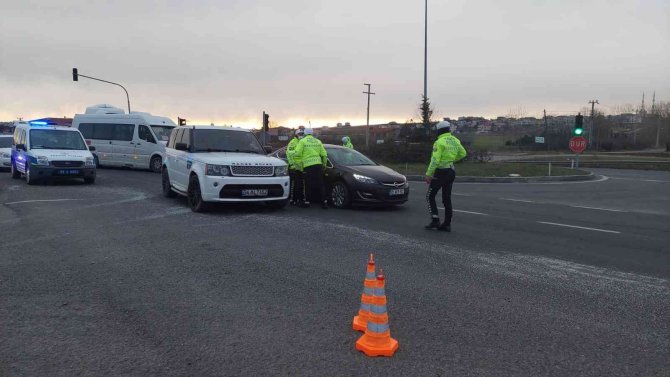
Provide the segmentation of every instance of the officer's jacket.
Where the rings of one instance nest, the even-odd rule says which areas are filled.
[[[287,160],[289,165],[289,169],[294,170],[298,169],[297,168],[297,163],[295,154],[295,150],[300,139],[297,138],[297,137],[293,137],[287,146],[286,151]]]
[[[327,160],[327,153],[322,143],[311,135],[307,135],[299,141],[296,147],[294,155],[295,163],[301,170],[310,166],[321,164],[325,167]]]
[[[438,137],[433,146],[433,150],[430,163],[427,170],[426,175],[432,177],[434,174],[436,169],[442,169],[452,167],[454,162],[461,160],[466,156],[466,152],[459,140],[450,133],[444,133]]]

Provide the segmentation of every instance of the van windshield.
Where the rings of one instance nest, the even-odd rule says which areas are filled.
[[[74,131],[47,129],[34,129],[30,131],[30,149],[51,149],[74,150],[87,150],[87,148],[82,137],[79,132]]]
[[[151,128],[155,134],[159,141],[163,141],[167,142],[170,138],[170,134],[174,126],[152,125],[151,124]]]
[[[193,152],[235,152],[246,153],[265,154],[264,150],[254,135],[250,132],[237,131],[221,129],[222,130],[208,129],[193,129]]]

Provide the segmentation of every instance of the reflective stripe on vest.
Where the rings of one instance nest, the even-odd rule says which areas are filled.
[[[371,305],[371,312],[375,314],[379,314],[379,315],[387,313],[387,310],[386,305]]]
[[[367,330],[371,332],[378,333],[384,333],[390,330],[388,323],[380,324],[375,323],[370,321],[368,321],[367,326]]]

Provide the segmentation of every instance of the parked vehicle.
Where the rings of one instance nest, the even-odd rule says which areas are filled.
[[[84,137],[87,144],[96,147],[95,157],[97,166],[111,166],[147,169],[159,173],[163,164],[166,144],[170,133],[176,125],[173,121],[165,117],[156,116],[143,112],[132,112],[126,115],[124,110],[107,105],[97,105],[86,108],[85,114],[76,114],[71,125],[80,130]]]
[[[347,208],[353,204],[376,205],[397,205],[405,203],[408,199],[410,189],[405,176],[387,167],[378,164],[356,150],[336,145],[324,144],[328,157],[327,166],[324,173],[326,189],[329,194],[329,200],[334,207],[341,208]],[[273,156],[285,160],[287,155],[284,147],[270,154]]]
[[[166,157],[162,170],[162,188],[164,196],[171,197],[179,194],[187,197],[190,208],[195,212],[205,211],[209,203],[218,202],[264,202],[275,208],[283,208],[288,204],[289,180],[287,173],[287,164],[279,159],[266,156],[266,150],[250,130],[229,127],[207,126],[185,126],[173,129],[166,148]]]
[[[0,135],[0,170],[10,170],[11,164],[11,150],[13,135]]]
[[[96,148],[87,146],[80,132],[76,129],[68,127],[53,126],[41,124],[32,124],[25,122],[16,122],[11,151],[11,170],[12,178],[18,179],[24,174],[27,182],[30,186],[40,180],[54,178],[83,178],[84,182],[88,184],[94,183],[96,178],[96,168],[94,158],[90,151]]]

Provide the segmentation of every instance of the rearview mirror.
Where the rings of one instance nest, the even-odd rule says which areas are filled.
[[[264,150],[266,153],[267,154],[272,153],[272,151],[273,151],[271,146],[264,146]]]
[[[96,150],[95,146],[90,146],[88,147],[89,151],[94,151]]]
[[[188,151],[188,147],[186,143],[179,142],[175,144],[175,149],[181,151]]]

